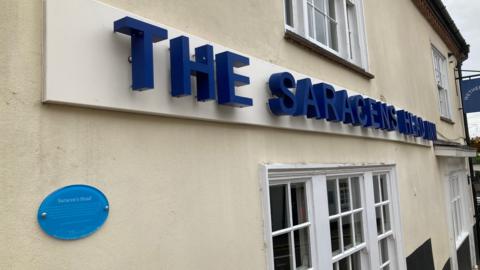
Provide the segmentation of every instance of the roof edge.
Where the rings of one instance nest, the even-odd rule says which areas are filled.
[[[459,62],[465,61],[468,57],[470,50],[469,46],[460,32],[458,28],[441,0],[412,0],[412,1],[433,28],[446,44],[449,49]]]

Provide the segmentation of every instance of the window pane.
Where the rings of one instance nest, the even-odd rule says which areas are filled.
[[[343,178],[345,179],[339,179],[340,200],[341,212],[345,212],[350,210],[350,198],[349,183],[348,178]]]
[[[330,41],[329,46],[333,49],[337,51],[338,51],[338,42],[337,27],[337,23],[333,22],[335,21],[331,21],[329,22],[330,32],[329,39]]]
[[[326,16],[321,13],[315,10],[314,12],[315,16],[315,39],[321,43],[324,44],[326,44]]]
[[[356,245],[360,244],[364,242],[363,231],[363,227],[362,214],[361,212],[359,213],[355,213],[354,216],[355,237],[355,243]]]
[[[294,232],[295,252],[296,265],[297,269],[303,269],[310,268],[311,266],[310,245],[308,228],[304,228]]]
[[[377,206],[375,210],[376,210],[376,217],[377,231],[378,235],[381,235],[383,233],[382,226],[382,221],[381,206]]]
[[[320,10],[323,11],[325,10],[324,5],[324,1],[326,0],[314,0],[314,2],[315,8]]]
[[[307,212],[306,198],[305,183],[297,183],[295,184],[291,184],[291,195],[292,211],[292,215],[293,225],[297,225],[308,221]]]
[[[343,242],[344,250],[346,250],[352,247],[353,245],[353,240],[352,235],[353,237],[352,228],[352,217],[351,215],[347,215],[349,216],[342,217],[342,224]]]
[[[329,0],[328,2],[329,8],[328,12],[328,16],[333,19],[336,19],[335,4],[335,0]]]
[[[458,225],[458,229],[459,235],[463,230],[462,217],[461,213],[460,202],[458,199],[454,204],[455,208],[454,212],[456,213],[457,221]]]
[[[351,257],[352,270],[361,270],[361,256],[360,252],[354,253]]]
[[[287,197],[287,185],[279,185],[277,186],[270,186],[270,202],[271,214],[272,228],[272,232],[288,227],[288,211],[287,206],[288,208]]]
[[[384,228],[385,232],[387,232],[391,230],[390,215],[390,209],[388,204],[383,206],[383,214]]]
[[[339,261],[339,270],[350,270],[349,267],[349,258],[351,257],[347,257]]]
[[[362,207],[361,203],[361,199],[360,182],[358,177],[355,177],[351,178],[352,199],[353,209],[357,209]]]
[[[379,250],[381,261],[381,265],[389,260],[388,251],[388,239],[386,238],[381,240],[380,239],[379,246]]]
[[[274,269],[277,270],[291,270],[291,260],[290,247],[289,242],[290,244],[290,240],[289,233],[273,237],[273,241],[274,263]]]
[[[373,177],[374,192],[374,196],[375,202],[376,203],[380,202],[380,198],[379,183],[379,179],[377,175],[376,175],[374,176]]]
[[[336,255],[340,253],[340,238],[339,223],[339,219],[335,219],[330,221],[330,231],[331,247],[333,255]]]
[[[314,25],[313,11],[313,7],[309,4],[307,4],[307,8],[308,22],[308,32],[310,37],[313,38],[314,38],[314,29],[313,25]]]
[[[382,201],[387,201],[389,197],[388,196],[388,191],[387,180],[386,175],[381,175],[380,178],[381,189],[382,197]]]
[[[285,6],[285,16],[286,24],[293,27],[293,17],[292,0],[284,0]]]
[[[327,183],[327,193],[328,197],[329,213],[330,216],[334,215],[338,213],[338,206],[337,193],[337,189],[336,180],[328,180]]]
[[[329,45],[332,49],[337,50],[338,50],[337,24],[335,20],[336,20],[335,0],[329,0],[329,9],[328,16],[333,20],[329,20],[329,33],[330,31],[329,40]]]

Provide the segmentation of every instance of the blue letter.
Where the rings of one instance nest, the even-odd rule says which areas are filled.
[[[319,119],[325,118],[329,121],[334,121],[338,122],[340,120],[335,107],[335,93],[334,87],[330,85],[325,83],[320,83],[313,86],[317,101],[319,104],[318,106],[320,115]]]
[[[186,36],[180,36],[171,40],[170,41],[170,52],[171,74],[171,95],[177,97],[182,96],[191,95],[191,75],[196,75],[197,87],[197,101],[205,101],[215,99],[214,69],[213,48],[211,45],[205,45],[195,49],[195,61],[190,61],[189,40]]]
[[[154,88],[153,54],[153,46],[152,44],[168,38],[168,32],[164,29],[129,17],[125,17],[114,22],[114,32],[119,32],[131,36],[132,77],[132,90],[145,90]]]
[[[349,98],[351,105],[353,119],[352,124],[356,126],[366,126],[367,122],[367,114],[363,113],[364,101],[363,97],[360,95],[354,95],[356,96],[349,97]]]
[[[417,118],[418,124],[418,137],[423,137],[425,134],[425,128],[423,119],[420,117]]]
[[[269,88],[273,95],[279,98],[273,98],[268,100],[269,107],[272,112],[276,115],[293,115],[296,109],[295,97],[291,91],[287,88],[295,88],[295,80],[292,74],[286,72],[281,73],[276,73],[271,75],[269,81]]]
[[[348,97],[346,90],[340,90],[335,93],[336,105],[336,110],[340,120],[341,121],[346,124],[352,123],[353,121],[353,115],[352,108],[349,102]]]
[[[295,95],[297,106],[295,113],[292,115],[296,116],[305,115],[309,118],[319,118],[320,114],[317,101],[312,89],[312,85],[311,80],[307,78],[308,79],[302,79],[297,82],[297,87]]]
[[[388,112],[388,109],[387,104],[381,102],[377,102],[377,105],[379,109],[379,120],[381,128],[382,129],[390,131],[391,130]]]
[[[412,134],[412,130],[411,115],[408,111],[400,110],[401,111],[397,111],[398,123],[400,133],[407,135],[408,135]]]
[[[397,114],[394,106],[392,105],[391,105],[387,107],[388,113],[388,120],[390,129],[388,130],[391,131],[396,130],[398,127]]]
[[[217,79],[218,101],[219,104],[241,107],[249,106],[253,106],[253,100],[249,98],[235,95],[235,86],[249,85],[250,81],[249,77],[248,77],[234,73],[233,67],[237,68],[249,65],[249,58],[227,51],[216,55],[216,69]]]
[[[412,131],[412,135],[415,135],[413,136],[418,137],[418,130],[419,130],[417,117],[416,116],[412,114],[411,117]]]
[[[365,98],[364,101],[363,113],[367,115],[367,119],[366,123],[363,127],[373,127],[377,129],[381,127],[378,108],[377,101],[374,100],[369,98]]]

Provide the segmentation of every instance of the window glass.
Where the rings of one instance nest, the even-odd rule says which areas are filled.
[[[295,250],[296,265],[297,269],[305,269],[311,267],[310,246],[309,239],[309,235],[308,228],[306,228],[295,231],[294,230]]]
[[[350,215],[342,217],[342,226],[343,240],[343,244],[345,251],[353,246],[353,238],[352,229],[353,231],[352,225],[351,216]]]
[[[306,200],[305,187],[303,183],[299,184],[291,184],[291,191],[292,215],[293,225],[296,225],[307,222],[308,218],[307,217]]]
[[[379,235],[383,233],[382,223],[382,219],[381,206],[375,208],[376,215],[376,219],[377,231]]]
[[[449,101],[448,96],[448,87],[447,66],[447,62],[445,57],[436,48],[432,47],[433,62],[434,68],[434,75],[436,84],[438,89],[439,101],[440,115],[447,118],[451,117]]]
[[[285,8],[285,23],[289,26],[293,27],[294,26],[293,21],[293,11],[292,0],[284,0]]]
[[[287,200],[287,196],[286,185],[280,185],[276,186],[270,186],[270,202],[272,226],[272,231],[276,231],[288,227],[288,215]]]
[[[341,252],[340,247],[340,238],[339,223],[339,219],[335,219],[330,221],[330,234],[332,253],[335,255],[339,254]]]
[[[462,231],[463,232],[467,230],[464,227],[462,219],[463,219],[462,208],[462,198],[460,192],[461,188],[460,187],[460,182],[458,176],[450,177],[450,193],[451,201],[450,205],[451,211],[454,236],[457,241],[461,240]]]
[[[378,201],[375,202],[375,208],[378,239],[378,246],[380,262],[379,263],[380,267],[378,268],[381,270],[386,270],[390,269],[391,262],[390,257],[391,252],[390,250],[391,243],[394,241],[392,235],[393,235],[391,223],[391,203],[389,193],[389,189],[390,185],[388,175],[386,174],[379,174],[374,178],[379,180],[374,182],[374,186],[378,186],[379,195]]]
[[[352,249],[364,243],[363,220],[364,203],[362,198],[361,187],[361,178],[357,176],[351,176],[349,177],[331,178],[327,180],[327,191],[329,194],[338,189],[340,209],[339,214],[335,211],[330,212],[330,235],[332,246],[332,259],[341,255],[341,259],[333,263],[333,269],[360,269],[361,265],[361,256],[356,253],[345,257],[346,254],[351,254]],[[361,250],[364,250],[364,246]]]
[[[358,269],[373,270],[399,269],[396,246],[394,219],[391,197],[395,195],[391,189],[391,180],[387,173],[375,172],[339,175],[324,175],[314,178],[285,180],[284,178],[272,183],[269,188],[271,227],[271,245],[270,254],[272,270],[288,270],[331,269],[338,270],[343,269],[354,270]],[[461,206],[456,195],[460,193],[457,181],[451,181],[452,208],[457,209]],[[456,217],[458,211],[453,211],[456,230],[460,234],[461,220]],[[376,230],[371,231],[365,229],[376,225]],[[373,209],[366,209],[366,205],[371,205]],[[330,256],[330,260],[318,260]],[[325,221],[329,224],[328,228],[324,228]],[[328,249],[328,236],[330,240],[330,249]],[[310,202],[320,202],[311,206]],[[327,199],[329,203],[322,203]],[[329,255],[324,253],[332,251]],[[372,248],[375,244],[378,248]]]
[[[273,246],[274,258],[275,270],[290,270],[291,268],[290,262],[291,262],[290,244],[289,233],[273,237]]]
[[[381,260],[380,259],[381,265],[389,260],[388,255],[388,248],[387,239],[382,239],[384,240],[380,240],[379,245],[380,254]]]
[[[362,19],[363,15],[361,6],[363,1],[323,0],[284,0],[285,6],[285,24],[287,29],[305,37],[314,44],[326,49],[345,59],[366,69],[366,62],[362,56],[366,54],[365,46],[360,46],[360,37],[364,37],[364,27]],[[299,22],[298,25],[294,25],[294,21]],[[359,49],[363,48],[363,52]]]
[[[329,209],[329,213],[330,215],[334,215],[338,213],[338,204],[337,193],[338,195],[336,180],[328,180],[327,183],[327,192]]]
[[[386,205],[383,205],[383,215],[384,229],[387,233],[388,230],[389,232],[391,228],[390,221],[390,207],[387,203]]]
[[[341,211],[344,212],[350,210],[350,199],[349,180],[347,179],[340,179],[339,181],[340,201]]]
[[[308,220],[307,187],[305,182],[292,182],[294,181],[279,185],[271,185],[269,189],[270,194],[270,209],[272,228],[272,234],[273,256],[274,270],[290,270],[294,269],[298,270],[311,268],[312,262],[311,256],[310,227]]]
[[[354,216],[355,237],[355,243],[356,245],[360,244],[364,242],[363,231],[362,213],[361,212],[359,213],[355,213]]]
[[[379,183],[379,179],[377,175],[373,176],[374,193],[375,203],[381,202],[380,201],[380,196]]]
[[[382,175],[380,176],[381,194],[382,195],[381,197],[382,199],[380,200],[385,201],[389,200],[388,199],[387,184],[387,182],[386,175]]]
[[[354,177],[352,178],[351,179],[352,197],[353,210],[354,209],[362,208],[361,207],[360,184],[359,179],[358,177]]]

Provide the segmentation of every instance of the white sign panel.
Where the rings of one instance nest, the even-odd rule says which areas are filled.
[[[190,51],[193,55],[194,48],[207,44],[213,45],[215,54],[227,51],[235,51],[177,30],[96,1],[86,0],[45,0],[45,77],[44,102],[66,104],[157,115],[262,126],[354,136],[358,136],[420,144],[431,145],[429,141],[401,134],[397,131],[385,131],[302,117],[278,116],[272,113],[267,104],[272,97],[268,85],[270,74],[288,71],[298,79],[309,77],[298,73],[250,56],[250,65],[236,69],[235,72],[250,77],[250,84],[236,88],[237,95],[253,98],[253,106],[240,108],[220,105],[215,101],[198,102],[194,95],[181,97],[172,97],[170,93],[170,67],[169,40],[181,35],[188,36],[190,43]],[[168,39],[153,44],[154,80],[155,88],[144,91],[132,91],[131,66],[128,60],[131,53],[131,37],[113,31],[113,22],[126,16],[141,20],[168,30]],[[321,82],[312,78],[313,83]],[[336,90],[345,89],[335,86]],[[356,94],[349,90],[349,95]]]

